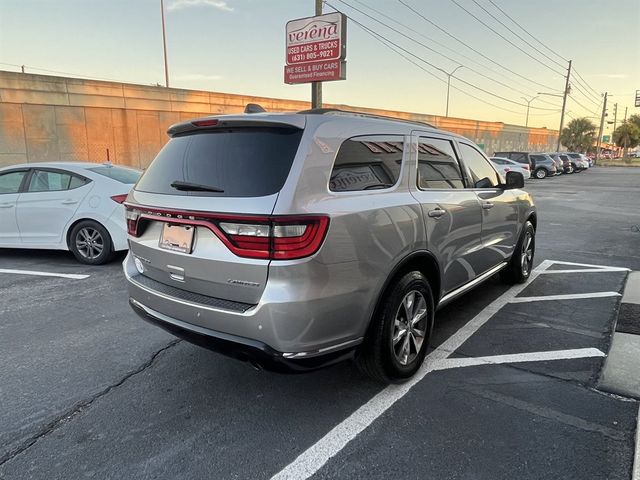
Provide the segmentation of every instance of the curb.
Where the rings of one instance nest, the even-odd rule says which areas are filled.
[[[598,382],[598,389],[624,396],[640,399],[640,271],[629,272],[620,306],[619,313],[612,338],[610,349]]]

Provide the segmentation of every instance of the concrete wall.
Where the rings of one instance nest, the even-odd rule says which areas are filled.
[[[0,166],[28,162],[74,160],[102,162],[107,159],[107,149],[112,162],[139,167],[147,166],[167,140],[165,132],[170,125],[179,121],[205,115],[242,112],[247,103],[259,103],[269,111],[299,111],[310,107],[308,102],[129,84],[0,71]],[[498,150],[554,150],[558,131],[536,128],[528,128],[496,122],[487,122],[414,113],[380,110],[341,105],[325,105],[341,108],[428,122],[440,128],[463,135],[485,146],[485,151],[490,154]]]

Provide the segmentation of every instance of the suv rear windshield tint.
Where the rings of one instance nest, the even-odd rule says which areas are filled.
[[[136,170],[113,166],[100,166],[102,167],[89,168],[88,170],[125,184],[135,184],[141,176],[142,172]]]
[[[238,197],[255,197],[271,195],[280,191],[288,175],[302,136],[303,130],[287,128],[243,128],[211,130],[174,137],[163,148],[145,172],[136,186],[136,190],[152,193],[183,195]],[[222,190],[221,192],[192,191],[178,190],[170,185],[176,181],[196,184]]]

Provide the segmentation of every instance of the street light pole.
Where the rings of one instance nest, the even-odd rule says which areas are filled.
[[[169,88],[169,80],[168,65],[167,56],[166,33],[165,21],[164,6],[164,1],[160,0],[161,12],[162,29],[163,41],[164,67],[165,75],[165,86]]]
[[[322,108],[322,82],[311,82],[311,100],[312,108]],[[322,15],[322,8],[323,0],[315,0],[315,15],[317,16]]]
[[[448,117],[449,115],[449,108],[450,88],[451,78],[455,72],[464,66],[460,65],[454,69],[451,73],[447,73],[448,78],[447,83],[446,107],[446,111],[445,116]]]
[[[520,97],[524,99],[527,104],[526,118],[525,127],[528,127],[529,111],[531,102],[532,102],[539,97],[538,96],[534,97],[529,100],[525,97]]]
[[[572,60],[569,59],[564,92],[563,98],[563,102],[561,114],[559,130],[558,136],[557,147],[556,151],[560,152],[561,140],[561,135],[563,127],[564,121],[564,117],[566,106],[567,97],[569,93],[569,89],[570,87],[569,83],[571,71],[572,64]]]

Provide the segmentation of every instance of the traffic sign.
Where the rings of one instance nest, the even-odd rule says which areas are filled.
[[[636,90],[635,99],[635,107],[640,107],[640,90]]]
[[[603,135],[602,138],[602,142],[605,143],[610,143],[611,137],[610,135]]]
[[[286,54],[285,83],[302,83],[345,79],[346,35],[346,17],[338,12],[293,20],[286,23]]]

